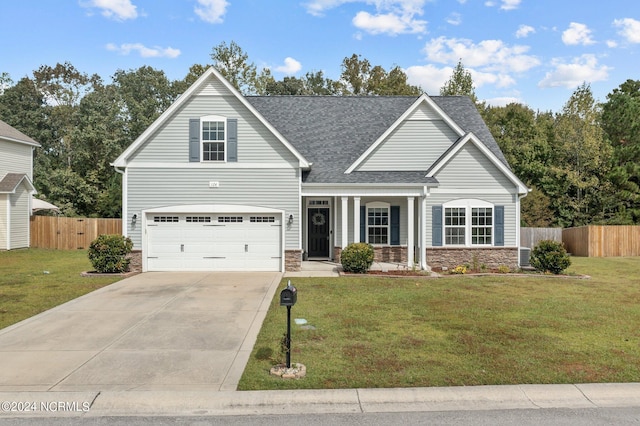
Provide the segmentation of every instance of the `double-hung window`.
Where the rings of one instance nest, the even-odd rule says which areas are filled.
[[[493,209],[484,207],[477,208],[473,207],[471,210],[471,245],[492,245],[493,215]]]
[[[367,243],[375,245],[389,245],[390,227],[390,211],[389,204],[385,203],[375,202],[366,204],[367,216],[366,215],[367,236]]]
[[[213,161],[222,162],[226,161],[226,155],[225,157],[227,136],[226,125],[226,120],[224,117],[216,116],[206,116],[201,118],[201,127],[202,161]]]
[[[494,230],[494,207],[489,203],[479,200],[457,200],[443,205],[444,215],[444,245],[470,246],[483,245],[492,245],[494,242],[493,238]]]
[[[445,245],[465,245],[466,223],[466,208],[460,207],[451,207],[449,208],[445,208],[445,219],[444,223],[445,235]]]

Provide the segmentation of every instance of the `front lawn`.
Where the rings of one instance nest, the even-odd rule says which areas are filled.
[[[292,324],[292,363],[303,363],[307,368],[307,377],[297,380],[285,380],[269,375],[269,368],[284,361],[280,345],[286,326],[286,308],[278,306],[279,290],[273,301],[239,386],[241,390],[268,389],[383,387],[444,386],[539,383],[638,382],[640,378],[640,258],[573,258],[570,272],[591,275],[591,279],[498,276],[480,277],[455,276],[437,279],[360,277],[320,278],[291,278],[298,291],[297,303],[292,309],[292,319],[305,319],[311,327],[307,330]]]
[[[85,250],[66,251],[62,250],[36,249],[23,249],[0,252],[0,329],[10,325],[119,280],[121,277],[82,277],[79,273],[92,269]]]

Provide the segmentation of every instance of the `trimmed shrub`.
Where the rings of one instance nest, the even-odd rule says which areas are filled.
[[[360,273],[364,273],[368,271],[374,260],[374,249],[370,244],[364,243],[351,243],[341,252],[341,263],[345,272]]]
[[[569,267],[571,263],[570,258],[562,243],[551,240],[543,240],[538,243],[531,253],[530,264],[538,270],[555,274],[559,274]]]
[[[128,270],[129,260],[126,256],[132,251],[133,244],[130,238],[119,235],[110,235],[104,234],[98,236],[90,245],[88,255],[90,261],[96,272],[103,273],[121,273]]]

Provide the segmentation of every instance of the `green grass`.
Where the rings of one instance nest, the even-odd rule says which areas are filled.
[[[292,361],[307,366],[307,377],[299,380],[285,380],[269,375],[269,368],[285,360],[279,346],[286,327],[286,308],[278,306],[277,292],[239,386],[241,390],[270,389],[437,386],[542,383],[635,382],[640,378],[640,258],[572,258],[571,273],[591,275],[591,279],[498,276],[482,277],[455,276],[437,279],[359,277],[321,278],[296,278],[291,280],[298,290],[298,302],[292,309],[292,318],[305,318],[316,330],[304,330],[292,324]]]
[[[92,269],[85,250],[70,251],[38,249],[24,249],[0,252],[0,329],[73,299],[121,279],[120,277],[82,277],[79,273]]]

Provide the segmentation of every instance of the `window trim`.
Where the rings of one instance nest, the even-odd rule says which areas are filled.
[[[218,115],[208,115],[200,117],[199,131],[200,149],[200,162],[205,163],[227,163],[228,148],[227,144],[228,140],[228,128],[227,117],[222,116]],[[205,153],[204,144],[214,142],[222,142],[220,141],[205,141],[203,138],[203,126],[205,122],[220,122],[224,123],[224,140],[222,141],[223,145],[224,152],[224,156],[223,160],[205,160],[204,157]]]
[[[495,205],[486,201],[475,199],[461,199],[451,201],[442,205],[442,245],[450,247],[490,247],[495,246]],[[446,230],[453,227],[458,228],[462,226],[456,226],[446,225],[446,215],[447,209],[454,209],[452,208],[464,209],[465,216],[464,235],[464,244],[447,244]],[[484,228],[488,230],[489,226],[481,226],[473,225],[473,209],[490,209],[491,213],[491,244],[473,244],[473,228]]]
[[[391,204],[389,203],[375,201],[377,202],[370,202],[365,204],[365,234],[366,242],[374,246],[387,246],[391,245]],[[369,209],[386,209],[387,215],[387,221],[386,225],[372,225],[372,227],[379,228],[386,228],[386,239],[387,239],[386,243],[373,243],[369,241],[369,227],[370,229],[369,220]]]

